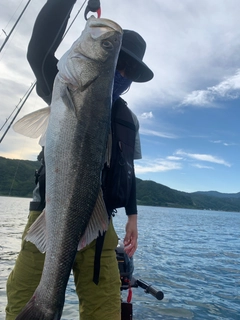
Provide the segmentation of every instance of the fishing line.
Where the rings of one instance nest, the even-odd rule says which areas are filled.
[[[5,131],[3,135],[0,140],[0,144],[9,130],[14,121],[24,105],[34,88],[36,84],[36,82],[34,83],[31,85],[25,98],[22,102],[21,106],[20,107],[13,118],[9,125]]]
[[[10,114],[8,118],[7,117],[1,128],[0,127],[0,132],[2,130],[7,123],[8,121],[11,117],[15,111],[17,108],[18,110],[18,105],[20,104],[21,100],[21,98],[18,104],[14,109],[11,114]]]
[[[88,0],[85,0],[80,8],[73,19],[66,31],[63,36],[63,39],[69,31],[76,19],[80,13],[83,7],[87,1]]]
[[[18,171],[19,165],[21,160],[19,159],[17,163],[17,164],[14,176],[12,182],[12,183],[9,190],[8,196],[11,196],[12,191],[16,176]]]
[[[43,60],[42,67],[42,73],[45,83],[48,88],[49,92],[51,92],[51,90],[48,85],[48,83],[45,77],[44,69],[44,65],[46,60],[54,45],[56,40],[57,40],[58,36],[61,31],[61,29],[64,25],[68,18],[72,10],[72,7],[68,12],[60,27],[58,32],[55,37],[54,42],[53,40],[52,44],[48,50]],[[71,23],[65,32],[62,37],[62,39],[59,44],[59,46],[69,31],[83,7],[87,1],[88,0],[85,0],[80,8],[73,19]]]
[[[5,41],[3,43],[0,49],[0,53],[4,47],[9,39],[12,33],[17,25],[26,9],[32,0],[28,0],[28,1],[21,13],[16,21],[14,25],[10,31],[9,34],[7,34],[4,32],[6,35]]]
[[[4,29],[2,29],[2,34],[3,32],[6,37],[7,35],[7,34],[5,30],[7,28],[13,17],[19,8],[23,1],[24,0],[22,0],[17,8],[13,14],[10,18],[6,25]],[[2,35],[3,34],[0,35],[1,37]]]
[[[3,124],[0,129],[0,131],[2,130],[9,120],[14,113],[17,108],[18,110],[18,107],[24,98],[28,93],[32,85],[31,85],[29,89],[28,87],[28,89],[24,95],[19,101],[19,102],[16,106],[12,112],[9,116],[10,117],[6,118],[5,122]]]

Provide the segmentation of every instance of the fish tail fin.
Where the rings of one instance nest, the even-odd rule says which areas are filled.
[[[49,311],[44,310],[41,305],[36,301],[36,297],[34,296],[33,296],[26,305],[21,312],[16,318],[15,320],[58,320],[60,319],[62,314],[62,310],[58,310],[54,313]]]

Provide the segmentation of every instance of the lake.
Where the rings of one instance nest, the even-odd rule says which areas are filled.
[[[132,301],[133,307],[133,320],[178,319],[223,319],[234,320],[240,319],[240,213],[207,211],[156,207],[139,206],[139,246],[134,258],[134,277],[151,284],[159,290],[164,291],[164,299],[159,301],[139,288],[134,288]],[[6,293],[5,288],[7,278],[14,265],[20,246],[22,232],[26,224],[30,199],[18,198],[0,197],[0,320],[5,318]],[[73,320],[78,319],[78,306],[77,297],[75,293],[73,280],[71,275],[67,288],[65,305],[62,320]],[[124,231],[126,220],[124,210],[120,209],[114,218],[114,225],[120,238],[124,237]],[[122,297],[126,299],[126,291]]]

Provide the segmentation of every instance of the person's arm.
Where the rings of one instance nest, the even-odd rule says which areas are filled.
[[[133,178],[131,192],[128,204],[125,209],[128,217],[128,220],[126,224],[126,234],[124,239],[124,243],[125,251],[128,255],[130,258],[134,254],[137,248],[138,231],[137,224],[137,214],[136,193],[136,180],[135,175],[134,173]]]
[[[135,252],[137,248],[138,231],[137,224],[137,212],[136,189],[136,182],[135,171],[133,171],[133,178],[132,183],[131,192],[127,206],[125,208],[126,213],[128,217],[128,220],[126,226],[126,234],[124,240],[125,251],[131,258]],[[142,158],[139,131],[139,123],[136,115],[132,112],[131,111],[134,122],[136,128],[135,147],[134,154],[134,158],[135,160],[140,159]]]
[[[128,256],[131,257],[132,257],[135,252],[137,248],[138,231],[137,226],[137,214],[133,214],[135,215],[130,215],[128,216],[128,220],[126,224],[126,234],[124,240],[124,249]]]
[[[58,71],[57,66],[58,59],[55,57],[55,53],[61,41],[66,28],[69,17],[73,6],[76,0],[48,0],[38,15],[34,26],[32,36],[28,47],[27,58],[37,80],[37,93],[46,103],[50,104],[54,80]]]

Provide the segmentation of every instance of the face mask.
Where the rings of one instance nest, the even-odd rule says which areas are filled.
[[[132,82],[132,81],[122,76],[118,70],[116,70],[114,79],[113,94],[113,102],[115,102],[123,92],[127,90],[130,86]]]

